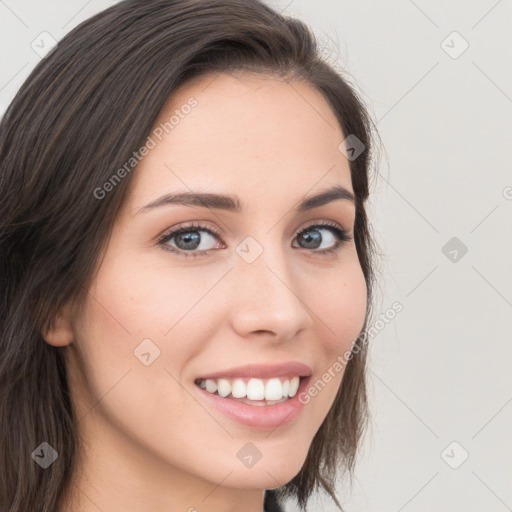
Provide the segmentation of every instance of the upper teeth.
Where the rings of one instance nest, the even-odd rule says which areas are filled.
[[[226,397],[231,394],[235,398],[242,398],[246,397],[250,400],[280,400],[285,397],[294,397],[299,386],[300,378],[296,376],[291,379],[287,379],[282,381],[278,378],[271,378],[265,383],[263,379],[255,378],[249,379],[247,384],[243,378],[227,379],[222,378],[216,379],[200,379],[199,385],[204,389],[211,393],[218,392],[219,396]]]

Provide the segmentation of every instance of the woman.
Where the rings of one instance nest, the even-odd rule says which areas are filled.
[[[301,21],[283,17],[260,1],[226,0],[126,0],[94,16],[70,32],[32,72],[5,113],[0,126],[0,276],[2,280],[0,330],[0,511],[187,511],[282,510],[285,498],[295,498],[303,511],[316,488],[323,488],[341,509],[334,490],[338,469],[352,471],[367,417],[365,381],[366,337],[362,337],[371,317],[374,245],[365,209],[372,151],[372,124],[362,102],[341,75],[322,59],[312,34]]]

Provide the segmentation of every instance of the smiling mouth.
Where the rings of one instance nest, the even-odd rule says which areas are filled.
[[[293,376],[295,377],[274,377],[265,379],[253,378],[238,378],[230,379],[226,378],[212,379],[201,379],[199,378],[194,381],[195,385],[213,395],[233,401],[256,406],[274,405],[286,402],[295,396],[300,385],[300,383],[305,377]]]
[[[207,404],[229,418],[246,427],[253,428],[271,430],[278,428],[284,428],[293,423],[307,403],[300,399],[312,378],[312,374],[301,376],[288,373],[279,377],[273,377],[266,379],[236,376],[231,379],[225,378],[195,378],[194,385]]]

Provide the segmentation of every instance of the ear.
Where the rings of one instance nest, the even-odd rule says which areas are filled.
[[[72,343],[74,339],[72,316],[72,312],[70,304],[68,303],[59,311],[50,327],[47,331],[41,334],[47,343],[53,346],[66,346]]]

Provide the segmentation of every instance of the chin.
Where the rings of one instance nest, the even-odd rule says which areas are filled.
[[[278,454],[264,456],[251,467],[240,467],[236,466],[229,479],[229,485],[236,488],[253,489],[271,489],[283,486],[294,478],[300,471],[305,461],[306,451],[304,457],[298,458],[297,454],[292,455],[293,450],[290,444],[286,453],[282,456]]]

